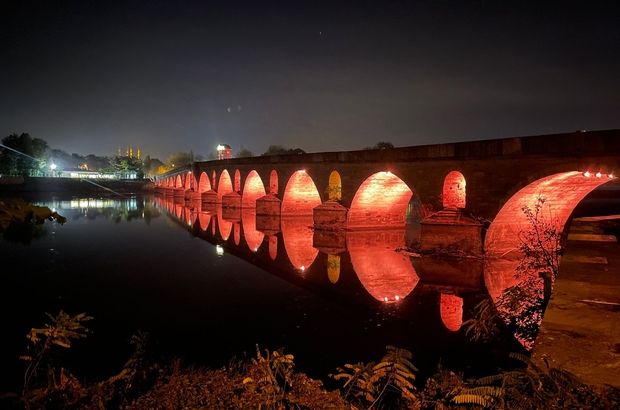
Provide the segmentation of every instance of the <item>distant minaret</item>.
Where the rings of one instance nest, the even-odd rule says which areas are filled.
[[[133,154],[132,147],[130,147],[129,150],[129,158],[133,158]]]
[[[139,148],[138,147],[137,154],[137,159],[140,160],[141,158],[141,153]]]
[[[126,157],[130,156],[129,155],[129,148],[127,148],[126,151]]]
[[[121,147],[119,143],[118,150],[118,155],[120,158],[121,154]]]

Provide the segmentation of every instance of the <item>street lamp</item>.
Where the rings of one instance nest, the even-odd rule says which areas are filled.
[[[56,169],[57,167],[57,165],[53,163],[50,165],[50,168],[52,171]]]

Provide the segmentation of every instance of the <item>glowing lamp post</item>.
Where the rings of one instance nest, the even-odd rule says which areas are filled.
[[[57,165],[53,163],[50,166],[50,168],[52,176],[54,176],[54,172],[57,167]]]

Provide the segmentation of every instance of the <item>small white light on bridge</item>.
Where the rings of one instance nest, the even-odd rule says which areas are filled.
[[[305,267],[302,265],[300,269],[301,269],[302,272],[305,271]]]
[[[222,256],[224,254],[224,250],[222,246],[220,245],[216,245],[216,252],[218,256]]]
[[[393,174],[389,171],[388,171],[385,173],[389,176]]]
[[[254,252],[257,252],[258,250],[258,248],[256,248],[255,247]]]
[[[590,173],[587,171],[582,174],[586,177],[590,177]]]
[[[307,170],[304,169],[300,170],[302,173],[306,173],[306,171]]]
[[[611,179],[613,179],[613,174],[609,174],[608,177]]]
[[[396,302],[397,301],[400,299],[398,295],[396,295],[395,298]]]
[[[597,178],[601,178],[602,174],[599,172],[597,172],[596,175]]]
[[[384,297],[384,301],[387,302],[388,301],[388,297]]]

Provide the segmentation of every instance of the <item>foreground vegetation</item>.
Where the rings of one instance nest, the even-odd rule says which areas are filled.
[[[223,368],[212,370],[192,366],[184,367],[179,359],[168,365],[161,364],[148,333],[138,333],[130,340],[136,350],[118,374],[100,383],[83,384],[59,364],[51,361],[53,349],[70,348],[73,341],[86,337],[91,332],[83,323],[92,319],[84,313],[74,316],[61,311],[57,316],[48,315],[51,322],[40,328],[33,328],[28,335],[28,353],[20,358],[26,363],[22,392],[6,394],[0,398],[0,406],[30,409],[331,409],[453,409],[476,408],[511,409],[615,409],[620,406],[620,390],[613,388],[600,388],[586,385],[569,372],[549,367],[542,369],[531,363],[527,357],[517,354],[510,355],[521,362],[525,367],[476,380],[464,380],[462,375],[440,368],[435,375],[422,384],[417,383],[415,366],[409,361],[412,355],[406,350],[388,346],[386,354],[379,362],[348,364],[330,376],[344,383],[339,390],[327,391],[321,382],[294,370],[294,357],[281,351],[256,350],[256,358],[232,362]]]

